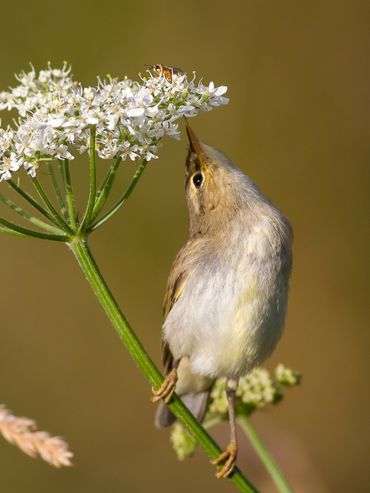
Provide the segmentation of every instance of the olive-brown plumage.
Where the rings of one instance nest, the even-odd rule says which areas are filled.
[[[214,463],[225,462],[216,477],[226,477],[233,471],[238,451],[235,424],[235,396],[239,378],[263,362],[273,351],[282,333],[287,303],[288,285],[291,268],[291,252],[292,230],[287,220],[262,194],[253,182],[220,152],[200,142],[191,129],[187,126],[190,148],[186,162],[185,187],[190,223],[189,240],[179,252],[171,268],[164,301],[163,360],[166,377],[161,388],[153,392],[153,402],[164,399],[157,411],[156,424],[161,428],[174,422],[174,417],[164,403],[168,403],[175,389],[199,420],[203,419],[206,409],[208,394],[216,377],[227,377],[226,392],[228,401],[231,432],[230,444]]]

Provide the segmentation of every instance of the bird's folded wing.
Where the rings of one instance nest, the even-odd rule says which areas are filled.
[[[163,306],[163,311],[164,319],[165,321],[169,313],[182,294],[188,275],[188,270],[186,264],[186,254],[187,250],[186,245],[179,252],[172,266],[167,283]],[[170,371],[173,366],[174,362],[172,354],[167,343],[162,338],[162,362],[166,374]]]

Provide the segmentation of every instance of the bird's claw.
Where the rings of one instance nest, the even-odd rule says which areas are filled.
[[[152,393],[151,402],[155,403],[162,399],[167,405],[169,403],[175,390],[176,385],[178,377],[176,368],[173,368],[166,376],[161,386],[158,390],[152,389]]]
[[[216,477],[219,479],[223,478],[227,478],[232,472],[235,466],[237,458],[238,448],[236,441],[231,441],[225,450],[215,459],[211,461],[212,464],[217,465],[221,463],[221,462],[225,462],[221,469],[217,470]]]

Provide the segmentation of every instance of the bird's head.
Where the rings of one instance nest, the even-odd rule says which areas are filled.
[[[253,183],[227,158],[221,153],[212,147],[200,142],[192,129],[187,125],[186,129],[190,145],[186,162],[185,187],[189,212],[191,234],[200,235],[216,233],[241,209],[247,206],[248,193],[251,197],[258,192]]]
[[[190,237],[207,237],[215,240],[217,246],[220,241],[228,240],[231,231],[230,227],[237,226],[233,231],[246,233],[253,230],[257,224],[265,229],[265,234],[269,235],[271,245],[290,244],[292,237],[292,230],[288,221],[271,203],[261,192],[251,179],[247,176],[224,155],[212,147],[200,142],[191,128],[187,125],[186,129],[190,145],[186,162],[185,185],[190,221]]]

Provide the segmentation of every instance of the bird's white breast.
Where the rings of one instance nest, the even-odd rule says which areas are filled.
[[[281,256],[277,245],[271,243],[270,222],[261,220],[246,233],[238,228],[230,228],[225,244],[214,252],[208,251],[199,259],[185,284],[183,293],[170,312],[164,324],[164,338],[168,343],[175,359],[188,355],[193,373],[215,377],[222,376],[235,377],[246,373],[259,364],[271,353],[280,337],[282,331],[287,301],[288,279],[281,264]]]

